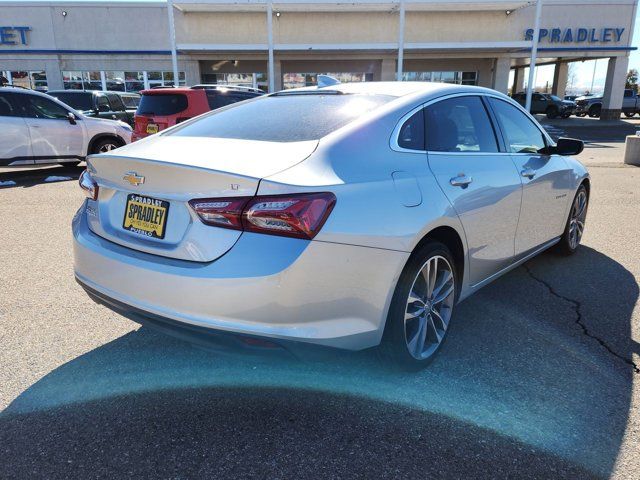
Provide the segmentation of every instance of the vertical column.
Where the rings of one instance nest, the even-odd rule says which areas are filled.
[[[514,81],[512,87],[512,95],[518,93],[523,92],[524,88],[524,68],[520,67],[516,67],[514,70]]]
[[[45,68],[45,73],[46,71],[48,89],[51,90],[63,89],[64,85],[61,67],[60,63],[56,60],[52,61],[47,61]]]
[[[146,70],[144,71],[143,72],[143,79],[144,89],[147,90],[151,87],[150,86],[148,79],[148,74]]]
[[[567,84],[568,76],[568,63],[559,60],[555,65],[553,81],[552,90],[552,94],[556,95],[561,98],[563,98],[565,94]]]
[[[273,6],[272,1],[267,1],[267,26],[268,48],[268,78],[269,92],[275,92],[275,68],[274,63],[273,40],[273,29],[272,20]]]
[[[405,4],[404,0],[400,0],[399,11],[399,17],[398,50],[397,69],[396,80],[401,82],[403,71],[404,47],[405,14]]]
[[[275,60],[274,63],[274,83],[275,91],[278,91],[283,89],[283,83],[282,64],[280,60]]]
[[[510,69],[511,59],[507,57],[502,57],[500,58],[496,58],[494,62],[494,68],[493,77],[492,88],[502,93],[508,93],[509,83],[509,75]]]
[[[107,90],[107,85],[105,72],[104,71],[100,71],[100,75],[101,85],[102,90],[105,91]]]
[[[622,57],[613,57],[609,58],[603,98],[602,109],[600,119],[605,120],[619,119],[621,112],[629,58],[627,55]]]
[[[167,0],[168,23],[169,29],[169,34],[171,50],[173,72],[174,78],[174,86],[178,86],[179,82],[179,74],[177,62],[176,38],[175,31],[173,0]]]
[[[396,65],[396,59],[390,58],[383,58],[381,62],[381,69],[380,78],[374,78],[374,80],[387,81],[392,81],[397,78]]]

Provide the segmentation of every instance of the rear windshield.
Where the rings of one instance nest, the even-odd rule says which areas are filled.
[[[91,93],[77,92],[57,92],[50,95],[64,103],[77,110],[92,110],[95,108],[93,104],[93,96]]]
[[[245,103],[233,105],[217,110],[194,122],[167,134],[181,136],[224,138],[281,142],[307,141],[319,139],[355,120],[364,114],[394,99],[396,97],[383,95],[339,94],[282,94],[260,98]]]
[[[152,94],[148,95],[143,95],[138,106],[136,113],[141,114],[162,116],[171,115],[181,112],[187,109],[188,103],[186,95],[182,94]]]

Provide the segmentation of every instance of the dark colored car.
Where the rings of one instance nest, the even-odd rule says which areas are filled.
[[[110,119],[120,120],[129,124],[133,127],[134,123],[135,109],[127,107],[122,98],[123,92],[116,92],[93,90],[80,91],[78,90],[54,90],[47,93],[75,109],[88,116]]]
[[[257,97],[265,93],[261,90],[248,87],[213,85],[197,85],[190,87],[170,88],[159,88],[141,91],[141,100],[135,115],[135,122],[133,140],[140,139],[170,127],[176,124],[212,110],[241,101]]]
[[[531,113],[538,114],[545,114],[549,118],[555,118],[559,116],[563,118],[568,118],[574,111],[576,107],[576,103],[572,101],[564,100],[557,96],[552,94],[532,93],[531,109]],[[526,104],[526,93],[518,93],[513,95],[513,99],[523,106]]]

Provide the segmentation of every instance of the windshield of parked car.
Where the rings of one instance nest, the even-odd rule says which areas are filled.
[[[167,134],[180,136],[226,138],[280,142],[287,142],[317,140],[355,120],[364,114],[394,99],[396,97],[383,95],[302,93],[282,93],[225,107]]]
[[[55,98],[77,110],[92,110],[95,108],[93,104],[92,94],[83,92],[71,92],[57,92],[50,94]]]
[[[176,114],[187,109],[188,103],[186,95],[182,94],[166,94],[146,94],[142,96],[136,112],[138,114],[163,116]]]

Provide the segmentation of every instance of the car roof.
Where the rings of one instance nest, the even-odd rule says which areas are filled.
[[[387,81],[375,82],[365,82],[343,83],[322,87],[306,87],[281,91],[280,93],[313,91],[317,92],[330,91],[353,94],[386,95],[396,97],[435,97],[455,93],[474,93],[478,94],[483,93],[500,94],[497,91],[482,87],[453,84],[430,82],[396,81]]]

